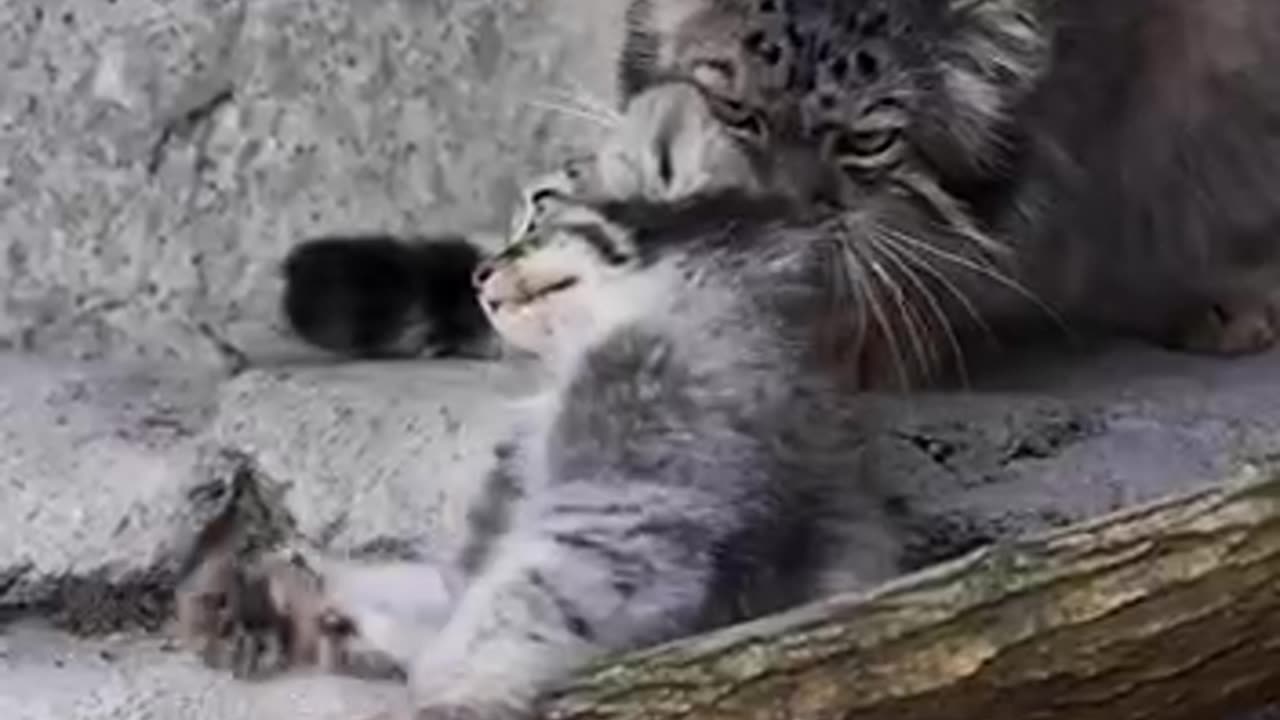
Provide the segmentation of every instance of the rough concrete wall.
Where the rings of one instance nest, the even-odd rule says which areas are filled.
[[[383,230],[404,233],[501,227],[513,201],[518,182],[598,131],[593,122],[544,108],[545,101],[567,94],[613,103],[611,56],[620,38],[621,2],[609,0],[0,0],[0,346],[65,357],[215,359],[215,349],[202,327],[236,344],[275,324],[276,263],[292,244],[313,233]]]

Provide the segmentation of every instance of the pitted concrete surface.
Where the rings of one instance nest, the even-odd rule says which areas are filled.
[[[263,482],[276,485],[296,531],[308,540],[340,552],[396,551],[414,555],[439,552],[458,532],[465,504],[490,464],[493,444],[507,429],[509,403],[526,396],[537,387],[537,368],[514,360],[505,362],[422,362],[346,364],[315,368],[282,368],[248,372],[228,383],[221,393],[220,409],[205,441],[208,447],[230,449],[250,457]]]
[[[68,608],[89,609],[111,603],[111,594],[125,595],[113,606],[129,620],[143,620],[159,611],[153,604],[154,594],[166,585],[167,560],[190,533],[192,519],[186,498],[196,438],[214,415],[218,378],[208,373],[188,373],[177,367],[105,366],[51,363],[28,358],[0,357],[0,611],[32,605],[49,607],[59,613]]]
[[[294,243],[314,234],[363,231],[406,234],[504,229],[520,183],[592,142],[602,128],[599,108],[614,107],[612,58],[621,41],[623,3],[574,0],[271,0],[0,0],[0,347],[73,358],[221,360],[220,345],[274,332],[279,260]]]
[[[52,614],[77,629],[97,630],[124,624],[153,624],[164,611],[164,597],[198,530],[218,513],[234,482],[248,474],[267,507],[273,530],[339,552],[430,553],[458,535],[452,525],[487,465],[493,443],[506,428],[506,404],[534,386],[531,367],[517,362],[354,364],[249,371],[230,379],[205,371],[92,363],[50,363],[32,358],[0,356],[0,565],[0,615]]]
[[[361,720],[389,707],[401,696],[395,685],[300,674],[258,683],[240,682],[208,670],[161,638],[124,635],[80,640],[38,625],[23,625],[0,631],[0,716],[10,720],[341,720]]]

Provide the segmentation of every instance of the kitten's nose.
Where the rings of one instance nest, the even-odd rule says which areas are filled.
[[[489,261],[483,261],[477,266],[472,275],[472,284],[475,289],[481,289],[483,286],[493,274],[494,270],[493,264]]]

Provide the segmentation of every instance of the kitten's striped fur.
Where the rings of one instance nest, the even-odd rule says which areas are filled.
[[[855,398],[837,392],[814,366],[812,329],[803,319],[830,300],[821,281],[834,251],[830,233],[795,222],[786,204],[765,202],[729,191],[673,203],[586,201],[548,194],[536,224],[482,274],[481,300],[493,313],[551,292],[540,301],[593,309],[547,335],[554,346],[542,348],[556,370],[554,380],[523,412],[508,443],[503,445],[471,522],[472,536],[452,569],[465,577],[439,634],[418,634],[421,645],[411,658],[392,646],[383,651],[406,665],[420,717],[525,717],[540,694],[592,660],[777,610],[843,590],[866,588],[899,572],[903,542],[887,511],[890,496],[861,474],[865,415]],[[540,254],[571,251],[597,260],[574,267],[558,263],[564,274],[548,284],[536,265]],[[371,634],[360,632],[367,608],[326,603],[349,620],[356,639],[367,645]],[[592,276],[608,267],[607,284]],[[426,593],[422,600],[440,602],[439,593]]]

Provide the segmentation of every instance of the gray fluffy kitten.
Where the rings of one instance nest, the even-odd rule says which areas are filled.
[[[239,603],[272,610],[280,622],[256,622],[256,631],[236,617],[233,605],[223,643],[235,644],[298,626],[291,608],[305,608],[322,628],[290,636],[329,644],[328,649],[287,648],[290,658],[338,657],[335,667],[381,651],[407,668],[418,718],[527,716],[539,696],[597,657],[631,650],[773,611],[844,590],[867,587],[899,572],[902,540],[886,514],[887,496],[861,474],[861,437],[866,437],[857,401],[829,386],[826,374],[814,371],[813,328],[804,318],[829,301],[822,281],[838,249],[821,225],[796,224],[785,206],[727,191],[666,204],[620,201],[585,202],[550,192],[540,197],[538,217],[523,237],[479,272],[480,296],[488,311],[535,301],[545,308],[558,302],[573,311],[558,318],[543,355],[555,367],[549,389],[525,408],[511,440],[502,449],[472,518],[472,534],[455,567],[442,571],[457,594],[447,600],[421,586],[371,591],[366,581],[351,581],[351,572],[370,577],[375,568],[339,570],[315,560],[318,599],[298,597],[300,562],[245,566],[244,576],[265,576],[266,602]],[[454,607],[443,627],[401,621],[386,611],[349,600],[355,594],[343,588],[365,583],[364,597],[405,598],[420,616],[424,604],[444,602]],[[227,606],[216,585],[187,585],[185,607]]]

